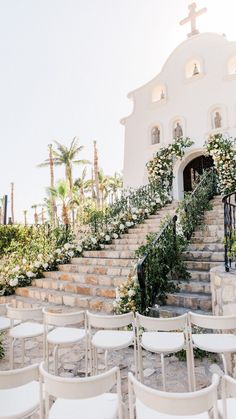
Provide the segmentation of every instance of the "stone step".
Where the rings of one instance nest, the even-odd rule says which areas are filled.
[[[113,240],[112,244],[116,245],[138,245],[140,246],[146,242],[145,237],[147,236],[145,235],[140,238],[139,236],[135,237],[133,237],[135,235],[132,235],[132,237],[125,238],[117,239]]]
[[[135,256],[135,252],[126,250],[124,251],[118,251],[110,250],[112,251],[106,250],[94,250],[92,251],[84,251],[83,254],[84,257],[87,257],[92,258],[90,257],[99,258],[108,258],[121,259],[119,258],[126,259],[133,259]]]
[[[186,261],[185,263],[188,270],[206,271],[208,271],[213,267],[218,266],[223,264],[223,260],[222,262],[212,261],[203,261],[197,260],[199,261],[189,260],[191,261]]]
[[[133,251],[137,250],[140,246],[140,244],[125,244],[121,243],[123,244],[105,245],[105,249],[117,251],[123,251],[127,250],[129,251]]]
[[[178,281],[174,281],[178,286],[180,293],[185,293],[204,294],[210,294],[211,292],[211,286],[210,282],[198,281],[192,281],[190,280],[189,282],[185,281],[178,283]]]
[[[87,296],[73,293],[68,293],[61,291],[57,291],[49,289],[42,289],[30,286],[30,287],[17,288],[16,295],[24,297],[28,297],[35,300],[37,302],[41,301],[50,303],[55,304],[76,307],[83,309],[89,309],[97,311],[102,311],[110,313],[113,312],[113,299],[109,298]]]
[[[119,275],[119,276],[104,275],[92,274],[85,274],[68,272],[58,271],[52,271],[50,272],[45,272],[44,275],[45,279],[52,280],[68,282],[73,282],[81,284],[85,284],[102,285],[112,286],[116,287],[120,285],[127,279],[127,275],[123,276]],[[40,278],[39,281],[44,279]]]
[[[184,293],[176,293],[168,294],[168,296],[166,300],[166,305],[177,306],[185,307],[185,308],[197,310],[199,309],[204,311],[208,311],[212,310],[212,303],[211,294],[186,293],[188,292]]]
[[[190,273],[191,277],[190,281],[199,281],[210,282],[210,275],[209,271],[199,270],[190,270],[189,268],[188,272]]]
[[[108,298],[115,298],[115,286],[98,285],[85,283],[78,283],[74,282],[51,279],[41,278],[43,279],[35,279],[32,283],[32,287],[44,289],[49,289],[83,295],[96,296]]]
[[[168,318],[169,317],[175,317],[181,315],[182,315],[191,311],[197,314],[208,315],[212,314],[211,313],[210,311],[206,311],[197,309],[198,310],[193,309],[189,310],[191,309],[184,307],[172,306],[168,305],[163,305],[158,308],[159,313],[160,317]]]
[[[84,257],[79,257],[75,258],[72,258],[71,262],[72,264],[85,265],[107,266],[113,266],[128,267],[132,267],[135,262],[135,259],[126,259],[118,258],[120,259],[104,258]]]
[[[131,230],[130,229],[129,233],[126,233],[121,236],[122,238],[119,240],[127,240],[125,239],[132,240],[144,240],[145,242],[146,236],[147,235],[145,231],[140,232],[136,233],[135,229],[131,234]]]
[[[201,244],[205,244],[205,245],[209,244],[213,244],[218,243],[222,244],[223,240],[223,236],[219,236],[221,237],[215,235],[209,236],[203,236],[199,235],[198,237],[192,236],[191,241],[192,244],[196,244],[194,243]]]
[[[198,229],[195,230],[194,235],[195,235],[199,233],[208,233],[210,236],[213,233],[220,232],[218,233],[223,234],[224,232],[224,225],[214,225],[208,224],[203,226]]]
[[[130,272],[130,268],[126,267],[116,266],[101,266],[91,265],[93,266],[87,265],[69,264],[67,264],[63,265],[58,265],[59,271],[67,272],[90,273],[88,274],[108,275],[115,276],[119,275],[124,276],[128,276]]]
[[[223,252],[224,250],[224,244],[222,243],[190,243],[188,246],[188,251],[202,251],[219,252]]]
[[[185,260],[191,260],[198,261],[196,260],[209,261],[220,261],[218,262],[224,261],[224,252],[219,252],[203,251],[197,250],[199,251],[189,251],[183,252],[184,261]]]

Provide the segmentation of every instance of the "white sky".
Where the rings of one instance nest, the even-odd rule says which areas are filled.
[[[133,106],[127,97],[127,93],[150,80],[159,72],[167,57],[177,45],[185,39],[190,25],[179,27],[179,21],[187,16],[189,0],[0,0],[0,51],[1,56],[0,75],[0,196],[10,192],[10,182],[14,181],[16,193],[15,197],[16,215],[18,220],[22,219],[22,211],[33,204],[42,202],[45,188],[49,183],[49,170],[36,168],[37,164],[47,158],[47,145],[54,140],[68,144],[74,136],[78,136],[81,144],[85,146],[82,157],[92,159],[92,140],[97,139],[100,163],[106,174],[113,174],[115,170],[121,171],[123,164],[124,129],[119,122],[121,118],[129,114]],[[228,40],[236,40],[236,0],[197,0],[198,8],[207,7],[209,11],[198,19],[198,27],[201,32],[211,32],[226,33]],[[74,167],[74,178],[80,175],[81,169]],[[56,168],[56,177],[62,177],[62,171]]]

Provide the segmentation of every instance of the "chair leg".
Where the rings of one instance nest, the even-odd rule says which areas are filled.
[[[143,371],[143,365],[142,352],[142,348],[139,344],[138,351],[138,369],[139,379],[143,384],[144,380]]]
[[[54,363],[54,374],[57,375],[58,375],[58,345],[55,345],[53,353]]]
[[[108,369],[108,350],[105,350],[104,359],[105,367],[105,371],[109,370]]]
[[[191,389],[192,391],[196,391],[196,382],[195,373],[194,356],[193,345],[190,341],[189,346],[189,355],[190,361],[191,379]]]
[[[26,340],[22,339],[22,367],[24,367],[25,359],[25,341]]]
[[[189,392],[193,391],[194,389],[194,383],[192,367],[191,356],[191,352],[189,343],[188,342],[186,349],[186,360],[187,366],[188,384],[188,388]]]
[[[88,339],[86,335],[85,340],[85,374],[87,378],[88,375]]]
[[[138,380],[138,372],[137,357],[137,352],[136,341],[134,341],[134,356],[135,372],[135,376]]]
[[[10,336],[9,351],[9,355],[10,365],[10,369],[13,369],[14,367],[14,349],[15,339],[11,337]]]
[[[163,352],[162,354],[161,352],[161,362],[162,374],[163,390],[164,391],[166,391],[166,386],[165,371],[164,356]]]
[[[224,372],[227,376],[228,374],[228,370],[226,358],[224,353],[221,353],[222,360],[224,369]]]

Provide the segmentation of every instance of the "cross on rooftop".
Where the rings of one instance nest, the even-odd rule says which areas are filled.
[[[180,25],[183,25],[189,22],[191,23],[191,31],[188,35],[188,37],[190,37],[199,33],[199,32],[196,27],[196,18],[198,17],[207,11],[207,8],[204,8],[198,11],[196,9],[197,6],[195,2],[188,6],[189,10],[189,15],[184,19],[180,21]]]

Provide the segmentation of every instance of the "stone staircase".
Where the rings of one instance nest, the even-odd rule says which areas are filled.
[[[113,240],[112,244],[106,245],[104,250],[92,251],[85,251],[82,258],[73,258],[70,264],[58,265],[58,271],[50,272],[44,272],[44,278],[37,279],[33,280],[31,286],[16,289],[16,304],[24,306],[37,302],[46,305],[63,305],[96,311],[106,312],[108,313],[113,311],[113,303],[115,296],[115,288],[126,280],[132,266],[135,260],[135,251],[145,242],[145,238],[148,233],[157,233],[164,218],[169,215],[174,215],[177,204],[173,203],[163,208],[155,215],[151,216],[141,224],[129,229],[128,233],[122,235],[120,239]]]
[[[224,247],[223,243],[224,233],[224,213],[222,201],[221,197],[215,197],[211,202],[212,206],[211,210],[205,212],[203,223],[195,232],[192,237],[188,250],[185,254],[185,258],[189,273],[191,274],[191,278],[189,282],[181,281],[179,285],[180,291],[177,293],[169,294],[165,306],[160,307],[160,315],[164,316],[179,315],[190,310],[203,314],[211,313],[212,307],[210,279],[210,269],[217,265],[222,265],[224,258]]]

